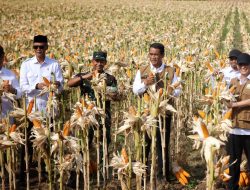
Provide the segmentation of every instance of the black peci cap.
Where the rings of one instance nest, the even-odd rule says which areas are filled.
[[[229,57],[228,55],[229,58],[234,57],[238,58],[238,57],[242,52],[241,51],[237,49],[234,49],[229,52]]]
[[[48,43],[47,36],[39,35],[35,36],[34,37],[33,43],[37,42],[41,42]]]
[[[250,55],[246,53],[242,53],[238,56],[237,63],[240,64],[250,64]]]
[[[97,51],[99,52],[94,52],[93,56],[93,60],[101,60],[106,61],[107,55],[107,53],[102,51]]]

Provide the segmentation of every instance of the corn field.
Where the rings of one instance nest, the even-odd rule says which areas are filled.
[[[25,155],[26,159],[31,156],[39,163],[34,172],[26,165],[26,186],[22,189],[120,189],[125,190],[138,189],[209,189],[224,189],[228,180],[228,158],[225,151],[225,144],[232,125],[230,117],[232,111],[222,103],[222,99],[231,100],[235,98],[232,94],[234,89],[227,89],[219,75],[212,81],[211,77],[215,70],[220,70],[228,65],[228,52],[235,47],[245,52],[250,52],[250,4],[246,1],[189,1],[111,0],[32,0],[2,0],[0,8],[1,19],[0,36],[0,44],[4,47],[6,58],[4,65],[20,76],[20,64],[35,54],[32,48],[33,37],[38,34],[46,35],[49,40],[48,57],[58,60],[63,71],[64,81],[64,90],[60,96],[51,95],[47,105],[53,120],[38,112],[31,112],[32,102],[26,107],[24,94],[17,102],[13,101],[14,109],[7,118],[2,119],[0,133],[0,172],[2,189],[20,189],[18,182],[19,155],[20,147],[26,145],[28,121],[32,121],[33,155]],[[67,87],[67,81],[77,73],[90,71],[93,52],[99,50],[107,51],[107,64],[104,70],[117,78],[119,99],[112,102],[111,145],[107,148],[107,144],[98,127],[105,123],[105,114],[102,102],[92,102],[88,98],[80,96],[80,89]],[[132,86],[135,75],[140,66],[148,64],[148,55],[149,45],[154,42],[161,42],[165,47],[164,63],[173,67],[179,80],[178,84],[171,85],[171,89],[181,89],[180,97],[174,98],[173,107],[168,103],[169,97],[166,91],[154,93],[150,91],[142,97],[133,94]],[[170,147],[171,163],[171,182],[155,179],[157,164],[152,161],[158,156],[151,152],[152,166],[145,165],[145,133],[151,134],[153,140],[157,117],[165,115],[167,111],[173,112]],[[107,94],[104,83],[99,80],[92,82],[96,94],[100,93],[104,103]],[[250,177],[246,173],[246,161],[241,164],[242,178],[239,183],[242,190],[250,184]],[[47,177],[44,182],[41,178],[41,163],[45,163]],[[91,145],[88,141],[88,130],[94,128],[94,139]],[[45,92],[53,92],[53,85],[44,79],[48,83]],[[14,117],[15,125],[10,124],[9,117]],[[55,116],[54,110],[60,110],[59,116]],[[69,183],[74,183],[73,188]]]

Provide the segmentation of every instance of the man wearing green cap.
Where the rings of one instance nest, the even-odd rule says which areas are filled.
[[[79,86],[81,90],[81,95],[85,97],[87,96],[90,100],[95,101],[96,99],[94,93],[94,91],[91,85],[91,80],[95,77],[99,75],[105,75],[106,79],[106,83],[107,87],[111,87],[114,89],[117,89],[117,82],[114,76],[113,76],[109,74],[104,71],[104,66],[106,65],[107,61],[107,53],[102,51],[97,51],[93,53],[92,64],[93,67],[91,72],[81,73],[78,74],[73,78],[68,81],[68,86],[71,87],[77,87]],[[108,99],[105,103],[106,108],[105,111],[106,114],[105,125],[107,129],[107,132],[106,136],[107,140],[107,145],[109,145],[111,141],[110,129],[111,125],[111,103]],[[92,141],[93,137],[94,134],[92,128],[89,134],[89,138],[90,142]],[[111,98],[115,98],[116,94],[116,90],[114,90],[114,93],[113,93]]]

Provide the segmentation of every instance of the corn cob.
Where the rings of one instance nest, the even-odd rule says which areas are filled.
[[[64,137],[69,135],[70,129],[70,121],[67,121],[64,126],[63,131],[63,135]]]
[[[200,116],[203,120],[205,118],[206,114],[204,111],[200,110],[198,110],[199,117]]]
[[[214,69],[209,62],[206,62],[205,64],[207,68],[208,68],[210,72],[214,72]]]
[[[34,104],[34,99],[31,99],[31,101],[29,103],[27,111],[27,114],[30,114],[33,108]]]
[[[203,136],[206,140],[207,137],[209,137],[209,133],[206,126],[204,122],[201,122],[201,128]]]
[[[10,127],[9,132],[10,133],[15,131],[17,127],[16,124],[14,124]]]
[[[223,118],[223,120],[227,119],[231,119],[232,113],[232,108],[230,108],[226,113]]]
[[[45,77],[43,77],[43,80],[47,87],[51,86],[50,85],[50,81]]]
[[[128,154],[127,156],[126,149],[124,148],[122,148],[121,154],[123,158],[125,163],[128,163],[129,161]]]
[[[32,122],[34,127],[36,128],[40,128],[41,126],[41,122],[39,120],[35,119],[34,118]]]

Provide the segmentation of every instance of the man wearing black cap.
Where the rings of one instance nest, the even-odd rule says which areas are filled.
[[[20,85],[23,93],[27,93],[28,99],[27,104],[32,98],[36,97],[36,106],[39,111],[46,113],[46,106],[48,98],[48,93],[38,97],[37,96],[46,85],[43,80],[43,77],[46,77],[50,82],[52,79],[52,72],[55,77],[55,83],[58,87],[59,93],[63,88],[63,77],[61,69],[59,64],[56,60],[48,58],[46,55],[46,51],[48,48],[48,41],[46,36],[40,35],[36,35],[38,36],[34,36],[33,45],[35,56],[23,62],[21,66],[20,73]]]
[[[242,52],[236,49],[232,49],[229,53],[229,65],[231,65],[221,70],[220,73],[222,73],[224,77],[224,79],[226,82],[227,86],[229,86],[231,79],[236,77],[240,75],[240,72],[238,71],[237,60],[238,57],[241,53]]]
[[[233,109],[233,113],[232,117],[233,123],[233,128],[230,134],[228,141],[229,146],[230,163],[232,163],[237,159],[236,163],[232,164],[229,169],[229,174],[231,177],[229,181],[229,190],[237,190],[239,187],[238,183],[240,175],[240,166],[242,153],[244,149],[247,159],[250,164],[250,55],[246,53],[243,53],[239,55],[237,60],[240,74],[239,76],[231,80],[230,86],[234,85],[236,88],[235,94],[239,95],[237,98],[237,102],[231,102],[226,105]]]
[[[21,64],[20,75],[20,86],[23,93],[27,95],[27,99],[26,104],[28,104],[32,99],[36,97],[36,105],[37,106],[33,106],[33,112],[36,107],[38,111],[42,112],[43,114],[47,114],[46,109],[49,93],[46,93],[42,95],[38,96],[46,85],[43,79],[43,77],[47,78],[50,81],[52,81],[52,76],[54,76],[55,82],[59,92],[61,92],[63,88],[63,77],[61,69],[59,64],[56,60],[48,58],[46,55],[46,51],[48,48],[48,41],[46,36],[40,35],[36,35],[38,36],[34,36],[33,43],[33,47],[35,56],[26,60]],[[24,147],[21,152],[20,173],[20,181],[22,181],[24,177]],[[32,162],[32,158],[33,152],[32,142],[28,138],[28,151],[30,156],[29,160],[29,164],[33,163]],[[28,135],[31,136],[31,129],[33,125],[30,121],[28,129]]]
[[[96,51],[98,52],[94,52],[93,56],[92,63],[93,68],[91,72],[77,74],[76,76],[68,81],[68,86],[71,87],[75,87],[80,86],[81,91],[81,95],[85,97],[86,97],[87,95],[90,100],[96,100],[95,97],[93,88],[91,86],[91,81],[95,75],[96,76],[102,74],[106,75],[106,83],[107,87],[112,87],[116,88],[117,84],[115,77],[109,74],[104,71],[104,66],[106,65],[107,61],[107,53],[102,51]],[[105,112],[106,114],[105,127],[106,125],[107,131],[106,137],[107,139],[107,144],[109,145],[111,141],[110,131],[111,123],[111,103],[109,99],[105,104],[106,108]],[[90,141],[92,141],[93,137],[93,131],[90,131],[89,135],[90,137]],[[116,94],[114,91],[113,98],[115,98]]]

